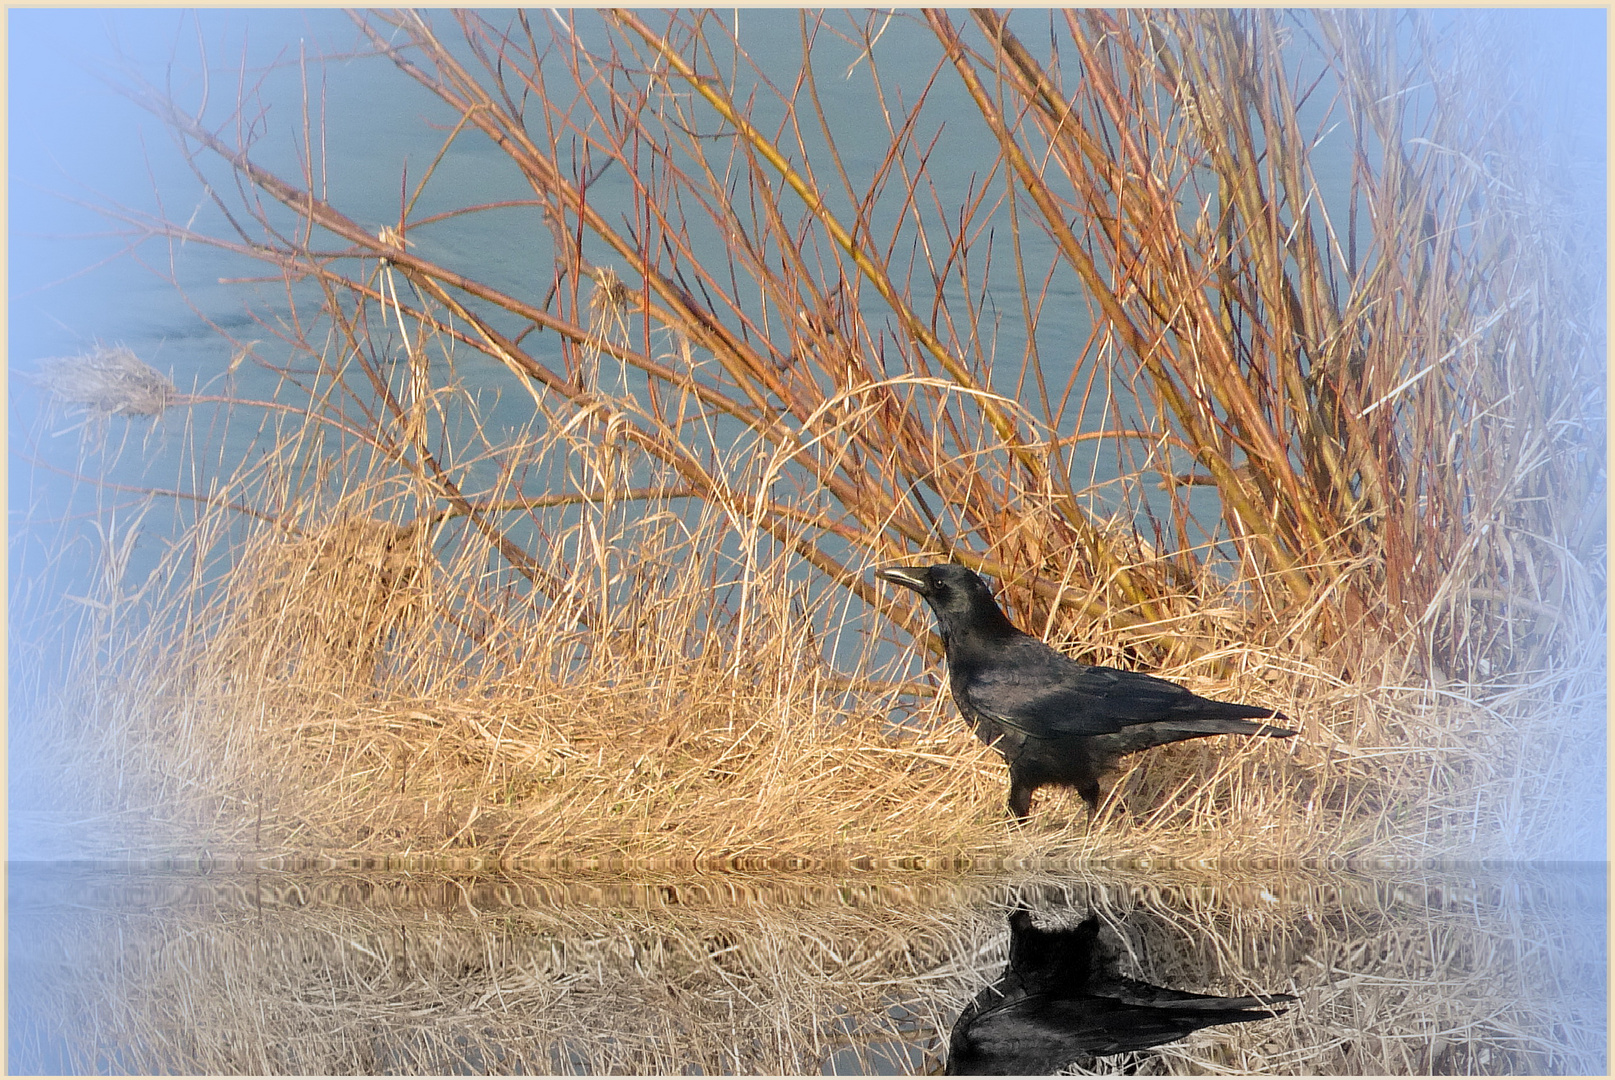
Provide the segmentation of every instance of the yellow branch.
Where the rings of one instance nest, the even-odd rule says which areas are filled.
[[[612,16],[639,35],[779,172],[787,185],[801,197],[812,212],[899,317],[906,331],[942,365],[952,379],[967,389],[981,389],[963,363],[948,350],[911,311],[880,266],[861,249],[854,238],[824,204],[815,187],[794,168],[778,149],[722,96],[712,88],[712,80],[701,77],[663,38],[653,32],[629,10],[613,9]],[[1044,462],[1027,449],[1014,422],[988,399],[981,399],[982,411],[1013,454],[1035,479],[1043,479]]]

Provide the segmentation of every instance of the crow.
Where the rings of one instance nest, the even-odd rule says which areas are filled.
[[[999,980],[983,989],[961,1014],[950,1033],[945,1070],[948,1075],[1048,1075],[1082,1059],[1146,1049],[1181,1038],[1204,1027],[1271,1018],[1284,1011],[1273,1007],[1298,1000],[1283,993],[1224,998],[1163,988],[1120,975],[1118,954],[1100,940],[1100,919],[1092,913],[1076,928],[1044,930],[1037,927],[1023,906],[1010,916],[1011,937],[1008,962]]]
[[[984,581],[970,569],[953,563],[922,567],[900,567],[877,571],[877,577],[917,591],[935,611],[945,649],[950,687],[957,706],[980,738],[1004,757],[1010,769],[1009,811],[1020,822],[1028,816],[1034,790],[1043,785],[1074,786],[1087,804],[1091,821],[1100,801],[1099,777],[1124,755],[1176,741],[1221,734],[1291,737],[1295,730],[1251,722],[1251,718],[1288,720],[1275,709],[1205,699],[1174,683],[1145,674],[1076,662],[1012,625],[999,608]]]

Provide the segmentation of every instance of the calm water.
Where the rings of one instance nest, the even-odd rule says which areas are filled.
[[[936,1073],[950,1061],[984,1071],[1045,1072],[1068,1062],[1089,1071],[1344,1074],[1600,1073],[1605,1053],[1604,875],[1601,868],[1363,872],[1115,870],[975,876],[910,873],[496,876],[346,871],[154,872],[11,865],[9,883],[10,1072],[876,1074]],[[1189,994],[1246,999],[1207,1004]]]
[[[8,869],[8,1065],[11,1072],[350,1073],[899,1073],[940,1071],[949,1059],[1020,1072],[1060,1059],[1094,1071],[1327,1073],[1601,1073],[1607,1066],[1604,866],[1308,872],[1226,867],[1213,873],[1139,868],[946,876],[917,870],[811,874],[577,873],[516,877],[325,868],[122,870],[13,862]],[[161,77],[164,57],[206,45],[213,57],[295,60],[300,41],[333,49],[355,40],[340,12],[207,12],[200,28],[171,12],[12,12],[8,13],[11,87],[10,371],[102,341],[125,343],[184,387],[214,385],[230,356],[197,312],[251,337],[246,310],[280,311],[274,289],[219,284],[256,269],[215,253],[144,244],[135,260],[99,216],[61,197],[150,209],[207,220],[210,208],[158,123],[96,82],[116,44],[150,77]],[[442,115],[384,62],[336,63],[325,86],[332,143],[344,148],[331,184],[380,223],[395,215],[399,166],[431,160]],[[11,515],[63,518],[117,503],[48,478],[25,463],[36,455],[70,466],[80,452],[76,433],[22,442],[42,406],[37,394],[12,379]],[[434,254],[516,290],[549,274],[527,238],[539,225],[490,222],[442,237]],[[31,598],[34,568],[49,561],[63,595],[87,578],[95,537],[85,518],[82,563],[60,563],[55,530],[11,531],[12,613]],[[1176,994],[1293,996],[1277,1016],[1249,1016],[1188,1032]],[[459,203],[510,197],[512,181],[490,153],[446,162],[439,190]],[[115,421],[110,437],[131,467],[178,460],[177,427]],[[50,651],[18,652],[30,629],[12,620],[11,682],[39,676]],[[850,122],[860,115],[854,82],[826,78],[827,105]],[[1082,338],[1071,306],[1052,305],[1040,332],[1053,341]],[[794,31],[795,17],[744,14],[743,42],[760,49],[774,24]],[[135,545],[134,566],[156,556],[163,535],[155,520]],[[969,184],[969,158],[934,159],[943,179]],[[294,95],[279,98],[280,123],[300,108]],[[477,376],[496,388],[504,372],[490,362]],[[899,48],[887,58],[889,76],[906,60]],[[292,89],[295,67],[270,76]],[[14,712],[10,738],[27,733]]]

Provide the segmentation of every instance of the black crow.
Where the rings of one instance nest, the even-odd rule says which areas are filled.
[[[1024,907],[1010,917],[1011,937],[1008,963],[999,979],[979,993],[957,1019],[949,1040],[946,1069],[948,1075],[1048,1075],[1082,1059],[1150,1048],[1185,1036],[1204,1027],[1269,1018],[1281,1014],[1272,1007],[1297,1000],[1286,994],[1221,997],[1171,990],[1120,975],[1117,954],[1100,941],[1100,919],[1092,914],[1076,928],[1045,930],[1037,928]]]
[[[939,622],[954,701],[980,738],[1002,754],[1010,768],[1009,810],[1018,820],[1027,817],[1034,789],[1047,784],[1074,786],[1094,815],[1100,799],[1099,776],[1126,754],[1177,741],[1218,734],[1294,736],[1295,730],[1251,722],[1250,718],[1288,719],[1274,709],[1205,699],[1176,684],[1149,675],[1076,662],[1013,626],[1001,611],[984,581],[970,569],[953,563],[879,570],[876,576],[917,591],[932,608]]]

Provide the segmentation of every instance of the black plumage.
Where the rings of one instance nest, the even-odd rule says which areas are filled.
[[[1075,928],[1046,930],[1036,927],[1025,908],[1012,913],[1009,960],[1000,978],[978,994],[957,1019],[949,1039],[946,1072],[951,1075],[1048,1075],[1082,1059],[1146,1049],[1181,1038],[1204,1027],[1270,1018],[1280,1013],[1273,1007],[1297,1000],[1284,994],[1220,997],[1168,989],[1120,975],[1117,954],[1101,942],[1099,917],[1091,915]]]
[[[1018,820],[1027,817],[1035,788],[1048,785],[1074,786],[1094,813],[1100,800],[1099,777],[1124,755],[1175,741],[1220,734],[1293,737],[1293,730],[1254,722],[1253,718],[1286,720],[1276,709],[1205,699],[1172,682],[1141,673],[1078,663],[1014,627],[1001,611],[984,581],[970,569],[953,563],[879,570],[876,576],[917,591],[933,609],[939,624],[954,702],[981,739],[1002,753],[1010,768],[1009,809]]]

